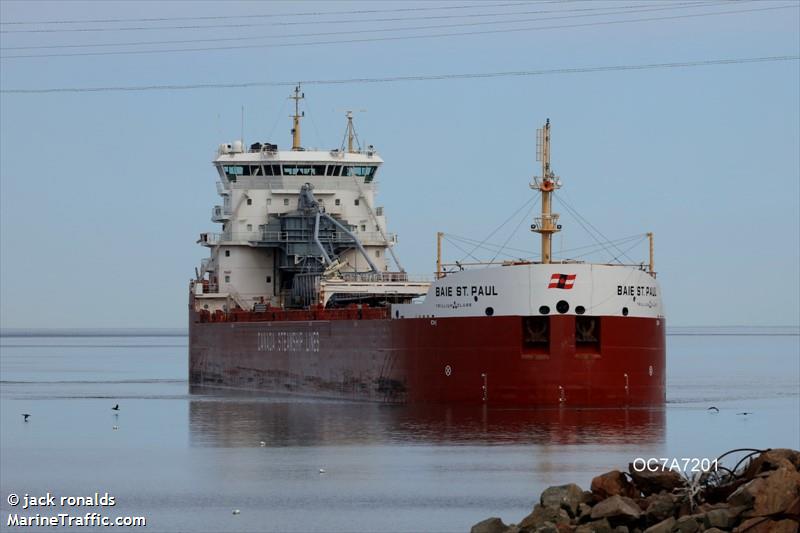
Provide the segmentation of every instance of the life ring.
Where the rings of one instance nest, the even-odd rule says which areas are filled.
[[[543,180],[540,187],[541,190],[546,192],[550,192],[554,190],[554,183],[550,180]]]

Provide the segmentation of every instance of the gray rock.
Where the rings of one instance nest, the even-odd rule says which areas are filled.
[[[589,522],[585,524],[580,525],[575,529],[574,533],[612,533],[613,531],[607,519],[603,519],[601,520]]]
[[[675,518],[670,517],[646,529],[643,533],[667,533],[671,532],[676,523]]]
[[[490,517],[472,526],[470,533],[504,533],[508,530],[508,526],[498,517]]]
[[[590,517],[591,513],[591,506],[586,503],[581,503],[580,505],[579,503],[577,515],[580,518],[586,517]]]
[[[682,517],[678,519],[673,529],[674,533],[695,533],[701,529],[700,523],[698,521],[699,516],[693,515],[688,515]]]
[[[533,512],[527,516],[520,522],[519,527],[524,530],[535,530],[540,527],[544,526],[546,522],[557,525],[560,524],[568,524],[570,520],[568,513],[564,509],[553,507],[548,507],[538,504],[534,508]]]
[[[704,521],[706,529],[710,528],[731,529],[736,523],[736,515],[728,509],[721,508],[719,509],[715,509],[708,512],[704,515]]]
[[[562,508],[566,510],[572,518],[577,515],[578,506],[583,502],[584,495],[581,488],[575,484],[566,484],[568,485],[555,486],[547,488],[541,495],[540,500],[541,505],[548,507]]]
[[[559,533],[558,528],[553,523],[549,522],[545,522],[543,525],[534,530],[537,533]]]
[[[619,525],[613,529],[613,533],[629,533],[629,529],[627,526],[623,525]]]
[[[594,506],[591,513],[592,519],[609,518],[618,518],[636,520],[641,516],[642,512],[638,505],[632,499],[616,495],[602,501]]]
[[[649,499],[650,502],[646,509],[645,514],[649,523],[657,523],[665,520],[675,514],[676,500],[674,496],[668,493],[661,493],[663,494],[652,495]]]

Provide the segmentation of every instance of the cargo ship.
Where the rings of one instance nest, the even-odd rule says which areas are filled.
[[[532,220],[531,230],[541,235],[540,259],[443,268],[440,237],[438,233],[436,271],[431,280],[413,279],[402,267],[394,249],[398,237],[388,231],[384,208],[376,205],[377,180],[383,161],[372,144],[362,148],[349,111],[342,145],[332,150],[305,149],[301,144],[302,92],[298,86],[290,97],[294,100],[292,147],[286,151],[269,142],[245,145],[242,140],[220,145],[213,163],[218,175],[217,191],[223,201],[212,209],[212,221],[222,225],[218,233],[201,233],[198,243],[210,250],[189,285],[189,370],[190,384],[306,396],[392,403],[425,404],[480,404],[503,406],[651,406],[665,402],[665,319],[654,264],[651,232],[649,262],[637,264],[601,264],[552,257],[552,236],[563,228],[551,204],[562,183],[550,167],[551,122],[537,130],[537,159],[541,161],[541,173],[528,184],[540,199],[541,213]]]

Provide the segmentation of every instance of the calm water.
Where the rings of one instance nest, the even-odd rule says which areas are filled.
[[[186,379],[187,349],[185,337],[2,337],[0,364],[0,530],[8,530],[8,493],[83,495],[110,492],[119,503],[102,514],[146,516],[150,531],[468,531],[472,524],[490,515],[515,523],[529,512],[536,497],[546,486],[574,481],[587,488],[592,475],[625,465],[635,457],[713,457],[734,447],[800,447],[800,336],[793,334],[732,336],[728,330],[686,330],[668,337],[668,405],[662,409],[596,410],[543,410],[427,409],[261,397],[189,388]],[[56,514],[63,509],[38,510],[44,514]],[[719,408],[717,415],[706,410],[710,404]],[[25,424],[20,413],[32,414]],[[120,413],[110,410],[118,402]]]

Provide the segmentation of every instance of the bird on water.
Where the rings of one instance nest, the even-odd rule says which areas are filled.
[[[32,415],[25,413],[22,414],[22,415],[24,419],[24,422],[27,422],[29,418]]]
[[[116,404],[115,406],[111,408],[111,409],[115,411],[119,411],[120,409],[119,404]]]

